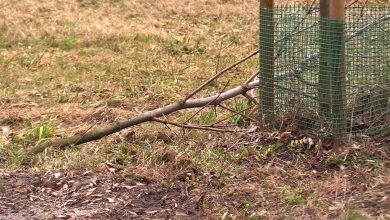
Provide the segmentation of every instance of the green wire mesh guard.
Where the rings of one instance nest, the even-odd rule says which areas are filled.
[[[390,6],[371,6],[346,8],[346,22],[328,18],[320,17],[318,7],[295,6],[264,8],[260,8],[260,55],[260,91],[260,110],[262,117],[277,121],[278,117],[287,115],[290,120],[301,129],[314,131],[321,136],[331,136],[344,139],[349,136],[366,135],[377,137],[382,137],[390,134]]]

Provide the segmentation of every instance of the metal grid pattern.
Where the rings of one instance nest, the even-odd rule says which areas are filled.
[[[260,101],[267,100],[266,106],[273,105],[270,109],[276,117],[286,114],[300,129],[314,130],[321,135],[368,135],[377,137],[390,134],[390,6],[371,6],[346,8],[346,22],[320,17],[318,7],[292,6],[260,9],[260,53],[268,53],[270,58],[263,62],[260,59]],[[264,42],[272,42],[274,45],[264,45]]]

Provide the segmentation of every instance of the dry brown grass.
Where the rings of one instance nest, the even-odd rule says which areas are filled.
[[[37,130],[45,128],[49,136],[55,135],[68,135],[121,118],[128,117],[148,109],[157,107],[177,99],[215,72],[217,56],[221,53],[219,67],[223,67],[257,48],[257,1],[161,1],[157,3],[153,1],[53,1],[41,2],[27,1],[1,1],[0,14],[0,45],[1,57],[0,61],[2,82],[0,86],[0,120],[4,126],[10,127],[13,134],[7,141],[2,134],[3,144],[11,144],[15,149],[15,157],[21,153],[21,148],[29,147],[37,141]],[[49,154],[38,160],[32,170],[49,170],[77,163],[84,152],[72,151],[58,154]],[[236,71],[236,78],[240,79],[250,75],[256,69],[257,61],[251,61]],[[112,145],[113,136],[102,141],[90,144],[84,148],[87,155],[101,145]],[[147,133],[155,134],[157,126],[145,125],[135,129],[137,136],[142,137]],[[90,167],[95,167],[105,160],[105,149],[91,158]],[[7,169],[19,169],[17,163],[8,161]],[[209,87],[208,92],[216,91],[221,85]],[[207,136],[208,134],[193,134]]]
[[[349,204],[351,198],[380,184],[389,184],[389,179],[383,174],[389,171],[387,154],[383,152],[386,147],[368,148],[373,144],[361,145],[360,149],[351,150],[349,156],[357,158],[345,160],[327,154],[316,157],[315,152],[298,153],[286,147],[277,152],[275,156],[266,157],[263,149],[252,143],[233,145],[239,138],[236,134],[229,135],[204,132],[174,130],[179,136],[162,126],[147,124],[77,148],[60,151],[50,150],[34,158],[32,164],[21,164],[23,149],[37,143],[40,129],[44,138],[66,135],[126,117],[176,100],[215,72],[217,56],[221,51],[220,68],[257,49],[258,29],[258,0],[203,0],[199,1],[147,0],[95,0],[61,1],[7,0],[0,3],[0,125],[10,128],[13,134],[9,136],[0,135],[0,173],[22,171],[38,173],[61,169],[68,171],[77,170],[97,170],[109,163],[124,168],[123,175],[136,173],[150,177],[158,183],[169,185],[173,178],[190,169],[200,170],[201,174],[192,184],[196,196],[206,194],[203,212],[205,216],[230,217],[237,219],[247,218],[251,215],[260,218],[297,218],[332,219],[352,213]],[[233,77],[232,84],[250,75],[257,67],[257,60],[252,60],[229,75]],[[223,87],[223,83],[209,87],[205,93],[211,93]],[[207,175],[212,175],[213,180],[203,188],[202,182]],[[185,118],[187,112],[175,116]],[[338,168],[346,165],[347,169],[342,171]],[[294,1],[279,1],[279,3],[291,3]]]

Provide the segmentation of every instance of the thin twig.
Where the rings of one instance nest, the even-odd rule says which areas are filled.
[[[309,15],[312,11],[314,9],[314,5],[316,1],[317,0],[313,0],[306,14]]]
[[[215,122],[209,126],[216,126],[216,124],[218,124],[227,120],[233,117],[234,117],[234,115],[230,115],[226,117],[216,122]],[[241,113],[253,107],[254,106],[250,106],[240,111],[237,112]]]
[[[215,128],[207,126],[194,125],[190,125],[173,122],[167,121],[168,120],[164,120],[157,118],[153,118],[152,121],[153,121],[165,124],[166,125],[173,125],[178,127],[191,129],[204,130],[214,131],[221,132],[232,132],[245,131],[243,130],[231,130],[227,129]]]
[[[230,108],[225,106],[221,104],[218,104],[218,106],[233,113],[237,115],[239,115],[253,122],[258,123],[258,121],[242,113]]]
[[[259,70],[255,72],[248,80],[243,83],[243,86],[245,86],[255,79],[259,74],[261,72]]]
[[[346,6],[345,7],[345,8],[349,8],[350,7],[359,1],[360,0],[355,0]]]
[[[237,125],[230,124],[226,124],[224,125],[204,125],[204,127],[221,128],[234,127],[237,127]]]
[[[243,58],[235,63],[222,70],[217,74],[208,80],[196,89],[194,90],[188,95],[183,99],[183,103],[184,102],[191,98],[197,93],[210,83],[221,76],[222,75],[242,63],[259,53],[259,50],[256,50],[247,56]]]
[[[252,96],[247,93],[243,94],[243,96],[252,102],[258,105],[259,103],[260,105],[259,101],[257,101],[255,97]]]
[[[171,130],[171,126],[170,128],[168,124],[165,124],[166,127],[174,133],[177,137],[177,138],[181,138],[180,137],[172,128]],[[161,116],[164,117],[165,120],[167,120],[166,115]]]
[[[226,83],[225,84],[223,88],[218,94],[215,99],[215,100],[211,100],[207,105],[203,106],[196,111],[193,115],[184,122],[184,124],[186,124],[198,114],[205,108],[209,106],[211,103],[215,102],[216,99],[218,99],[220,95],[224,92],[230,82],[230,78],[229,81]]]
[[[217,58],[216,71],[215,69],[216,75],[218,75],[218,71],[220,60],[221,53],[222,49],[222,43],[221,41],[220,48]],[[198,114],[205,108],[209,105],[205,105],[205,106],[199,109],[188,119],[183,123],[186,124]],[[223,92],[224,92],[230,81],[230,79],[224,86],[222,90],[218,93],[221,94]],[[188,100],[185,97],[184,101]],[[215,80],[217,79],[216,77]],[[217,96],[216,98],[218,98]]]
[[[220,43],[219,53],[218,51],[216,66],[215,70],[215,74],[218,74],[218,72],[220,61],[222,50],[222,40]]]

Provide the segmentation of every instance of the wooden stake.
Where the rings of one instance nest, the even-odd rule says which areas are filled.
[[[334,145],[337,149],[344,144],[346,140],[346,80],[345,57],[345,37],[344,33],[345,11],[345,4],[344,0],[320,0],[320,13],[321,17],[320,30],[321,39],[320,54],[319,91],[319,111],[321,116],[326,120],[331,121],[332,125],[332,131],[334,138]]]
[[[274,67],[275,63],[274,54],[274,16],[273,18],[274,0],[261,0],[260,3],[260,117],[262,121],[268,124],[274,121],[274,116]]]

